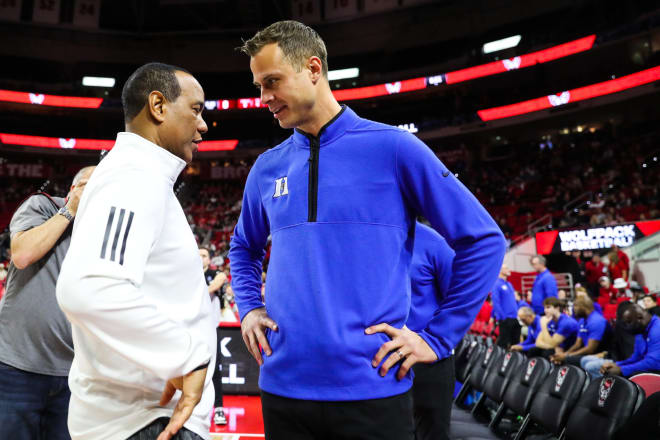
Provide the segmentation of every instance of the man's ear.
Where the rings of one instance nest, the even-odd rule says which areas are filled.
[[[312,82],[315,84],[323,77],[322,63],[319,57],[313,56],[307,60],[306,67],[309,71]]]
[[[164,122],[166,109],[166,99],[162,93],[158,91],[153,91],[149,94],[147,104],[148,112],[156,121],[160,122]]]

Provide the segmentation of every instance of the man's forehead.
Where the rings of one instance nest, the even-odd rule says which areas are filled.
[[[182,71],[177,71],[176,74],[180,86],[183,93],[187,93],[196,98],[200,98],[203,102],[204,97],[204,93],[203,89],[201,85],[192,75]]]

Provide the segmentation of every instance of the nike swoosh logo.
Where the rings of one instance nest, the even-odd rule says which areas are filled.
[[[448,177],[450,173],[449,171],[446,171],[442,173],[443,178],[444,177]]]

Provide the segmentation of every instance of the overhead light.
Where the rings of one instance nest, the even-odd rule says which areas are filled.
[[[96,87],[110,87],[108,88],[114,87],[115,83],[115,78],[107,77],[102,77],[84,76],[82,82],[83,86]]]
[[[345,68],[347,69],[332,70],[328,72],[328,81],[332,81],[350,78],[355,78],[359,76],[359,68]]]
[[[518,45],[521,39],[521,35],[516,35],[510,37],[490,42],[483,45],[483,53],[486,54],[491,53],[510,48],[515,47]]]

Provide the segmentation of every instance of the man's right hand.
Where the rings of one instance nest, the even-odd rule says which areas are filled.
[[[510,347],[510,351],[522,352],[522,346],[520,345],[514,345]]]
[[[267,356],[271,356],[272,351],[265,335],[265,329],[269,328],[273,331],[278,331],[278,325],[267,315],[265,307],[251,310],[243,319],[241,325],[242,337],[249,351],[261,367],[263,361],[259,346],[260,344]]]
[[[182,428],[184,424],[191,416],[194,409],[201,399],[204,387],[205,380],[208,368],[192,371],[184,376],[172,379],[168,381],[162,394],[160,402],[160,406],[165,406],[171,399],[177,390],[181,390],[182,394],[176,406],[168,424],[162,433],[158,436],[157,440],[168,440],[175,436],[178,431]]]

